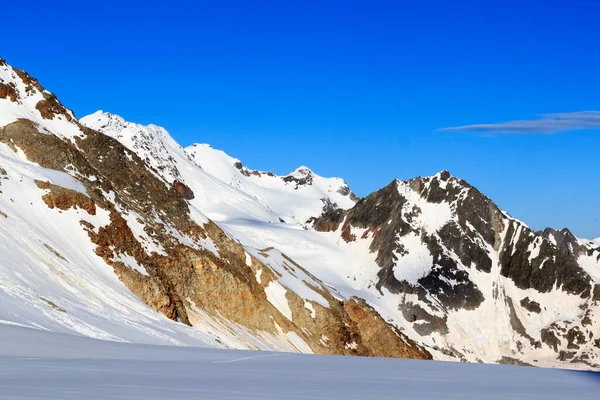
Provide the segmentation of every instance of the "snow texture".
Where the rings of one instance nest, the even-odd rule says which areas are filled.
[[[242,351],[127,344],[102,341],[0,324],[0,379],[1,397],[13,400],[47,399],[80,400],[187,399],[255,400],[262,399],[380,399],[497,399],[534,398],[555,399],[576,398],[580,400],[597,399],[600,375],[596,373],[508,366],[373,358],[303,355],[268,352]]]

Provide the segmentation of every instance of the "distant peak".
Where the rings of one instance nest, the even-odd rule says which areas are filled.
[[[313,173],[313,171],[309,168],[303,165],[301,165],[293,171],[290,175],[301,175],[305,176],[312,175]]]
[[[160,126],[152,124],[145,125],[125,120],[122,116],[101,110],[99,110],[78,120],[83,125],[114,137],[123,134],[127,136],[144,132],[146,136],[151,136],[166,140],[173,141],[166,129]]]
[[[86,123],[95,123],[102,122],[117,121],[124,124],[125,120],[121,116],[108,112],[101,110],[95,112],[84,117],[80,118],[80,122],[86,125]]]
[[[434,175],[434,177],[436,177],[442,180],[442,181],[446,181],[452,177],[452,174],[447,170],[443,170]]]

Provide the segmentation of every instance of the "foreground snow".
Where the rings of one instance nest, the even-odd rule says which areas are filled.
[[[598,373],[492,365],[388,359],[304,355],[262,352],[124,344],[4,325],[0,325],[0,397],[14,399],[147,399],[275,399],[395,399],[400,398],[423,399],[499,399],[532,398],[559,399],[569,398],[596,399],[600,377]]]

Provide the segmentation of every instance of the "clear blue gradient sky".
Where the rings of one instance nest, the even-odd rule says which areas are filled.
[[[242,160],[248,167],[286,173],[304,163],[323,176],[343,176],[358,195],[366,195],[396,178],[405,179],[446,169],[478,187],[504,209],[536,229],[570,227],[579,237],[600,237],[600,130],[592,126],[584,130],[563,130],[550,134],[506,134],[469,129],[445,130],[441,128],[535,119],[541,114],[600,110],[600,1],[531,1],[154,1],[13,1],[3,4],[1,57],[34,75],[80,117],[100,109],[116,113],[133,122],[162,124],[184,146],[194,142],[209,143]]]

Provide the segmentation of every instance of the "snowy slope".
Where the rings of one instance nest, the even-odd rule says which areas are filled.
[[[0,335],[9,346],[0,344],[0,385],[3,397],[15,400],[28,399],[148,399],[291,399],[482,399],[597,399],[600,376],[596,373],[506,366],[374,358],[321,356],[192,348],[178,348],[170,346],[148,346],[107,342],[15,327],[0,326]]]
[[[272,173],[253,170],[244,167],[240,161],[206,144],[195,144],[185,149],[191,158],[208,173],[254,197],[263,204],[267,205],[275,214],[287,222],[296,222],[304,225],[311,217],[317,217],[325,210],[335,208],[350,209],[358,199],[352,193],[345,182],[340,178],[325,178],[318,175],[303,165],[285,176],[277,176]]]

